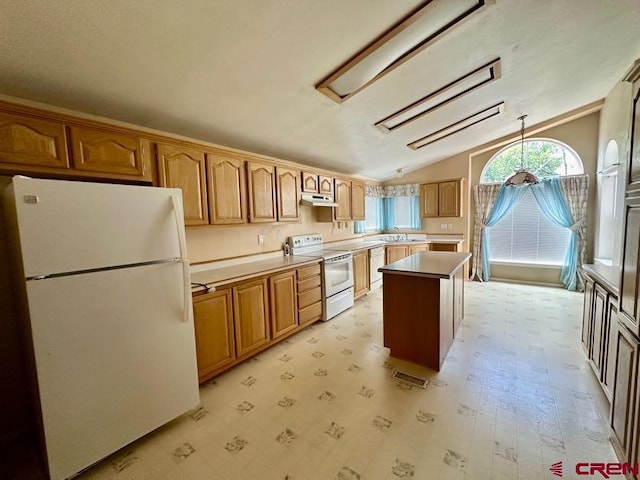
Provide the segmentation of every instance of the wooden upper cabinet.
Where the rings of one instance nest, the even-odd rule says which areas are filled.
[[[320,175],[318,177],[318,189],[319,187],[318,193],[331,196],[334,199],[334,181],[332,177]]]
[[[276,338],[296,328],[298,324],[298,312],[296,288],[296,269],[290,271],[274,275],[269,278],[269,287],[271,304],[271,324],[272,338]]]
[[[231,290],[227,288],[208,294],[197,296],[193,299],[195,338],[199,381],[203,382],[209,378],[218,370],[231,363],[235,358],[235,345],[233,323]]]
[[[247,222],[246,201],[246,184],[244,164],[244,160],[219,152],[213,153],[207,152],[206,157],[206,163],[209,206],[209,224],[241,224]]]
[[[636,191],[640,190],[640,62],[636,61],[636,63],[625,79],[627,81],[632,82],[632,100],[631,135],[631,149],[629,157],[629,162],[627,170],[627,191]]]
[[[269,342],[270,338],[268,321],[269,317],[267,307],[268,303],[267,280],[263,279],[249,281],[233,287],[234,322],[237,352],[238,357],[246,354]]]
[[[421,216],[424,218],[437,217],[458,217],[462,216],[462,206],[461,191],[462,179],[430,183],[421,185],[420,197],[421,207]]]
[[[423,218],[436,217],[438,216],[439,207],[438,198],[439,189],[437,183],[432,183],[430,184],[425,184],[421,185],[420,199],[421,203],[421,215]]]
[[[0,163],[4,163],[61,168],[70,168],[66,142],[65,126],[61,123],[37,119],[19,115],[0,113]]]
[[[336,178],[335,181],[335,201],[339,204],[334,210],[334,219],[337,221],[352,220],[351,207],[351,188],[352,182],[347,180]]]
[[[70,130],[71,145],[73,156],[73,165],[76,170],[143,177],[145,173],[145,167],[149,161],[149,147],[148,142],[136,136],[113,132],[106,130],[93,129],[73,126]]]
[[[439,208],[438,216],[443,217],[457,217],[461,216],[460,180],[453,180],[455,181],[441,182],[438,185],[438,210]]]
[[[640,281],[639,277],[640,251],[640,198],[627,199],[625,209],[625,220],[624,243],[620,292],[620,307],[619,318],[631,331],[635,336],[640,336]]]
[[[298,222],[300,219],[299,213],[300,191],[300,171],[281,167],[276,167],[276,185],[278,213],[277,218],[279,222]]]
[[[180,188],[182,192],[185,225],[205,225],[209,223],[208,218],[205,167],[205,153],[200,150],[166,144],[158,144],[157,149],[159,182],[162,187]]]
[[[276,222],[276,214],[275,175],[275,167],[257,162],[247,162],[249,203],[249,222],[254,223]]]
[[[306,172],[301,172],[302,184],[302,193],[319,193],[319,175]]]
[[[361,182],[353,181],[351,188],[351,204],[352,220],[365,220],[365,184]]]

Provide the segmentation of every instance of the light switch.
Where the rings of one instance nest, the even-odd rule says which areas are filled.
[[[260,234],[259,236],[258,234],[258,244],[264,244],[264,236]]]

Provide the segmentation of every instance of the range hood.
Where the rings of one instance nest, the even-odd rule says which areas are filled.
[[[328,195],[303,193],[301,198],[300,205],[311,206],[334,207],[338,207],[338,204],[334,202],[332,198]]]

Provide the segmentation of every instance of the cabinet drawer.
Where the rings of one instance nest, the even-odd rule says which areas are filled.
[[[298,293],[305,292],[314,288],[321,286],[321,277],[319,275],[303,280],[298,280]]]
[[[303,325],[320,319],[322,318],[322,301],[316,303],[305,308],[299,310],[298,318],[299,320],[299,325]]]
[[[315,303],[320,301],[322,296],[321,291],[321,287],[320,286],[303,293],[298,293],[298,305],[300,309],[302,309]]]
[[[298,280],[306,279],[306,278],[318,275],[320,275],[320,263],[306,267],[298,268],[297,270]]]

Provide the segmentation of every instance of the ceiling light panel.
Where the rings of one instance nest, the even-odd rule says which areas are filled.
[[[375,124],[381,131],[389,132],[402,127],[471,92],[499,78],[500,78],[500,59],[498,58],[480,67],[422,98],[401,110],[396,112]]]
[[[431,133],[407,145],[410,149],[417,150],[457,133],[479,123],[498,115],[504,111],[504,101],[475,113],[437,131]]]
[[[424,2],[407,16],[376,39],[324,80],[317,85],[316,89],[338,103],[342,103],[355,94],[412,58],[470,15],[486,5],[494,3],[495,0],[429,0]]]

